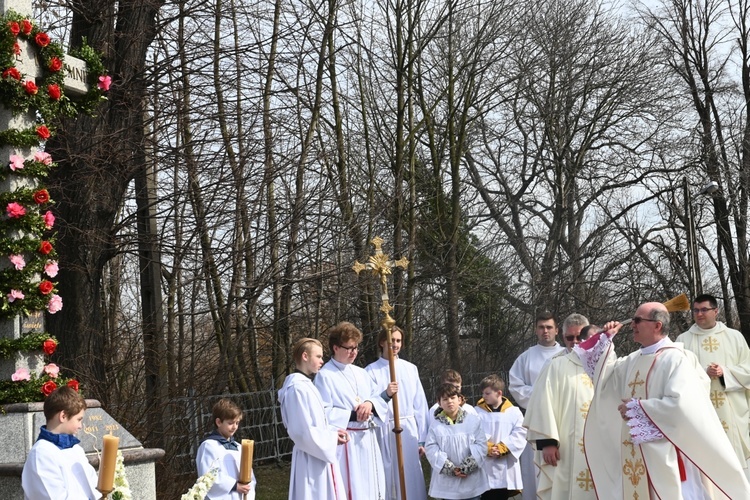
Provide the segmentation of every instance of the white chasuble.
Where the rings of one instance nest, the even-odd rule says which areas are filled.
[[[586,461],[583,448],[583,436],[586,419],[594,392],[593,384],[576,353],[570,352],[561,354],[551,359],[537,378],[524,421],[524,426],[528,428],[527,440],[534,444],[539,440],[556,440],[559,444],[559,459],[556,467],[545,463],[540,448],[535,455],[535,462],[540,471],[537,492],[538,499],[553,500],[595,499],[596,495]]]
[[[616,358],[611,340],[605,333],[596,337],[596,345],[588,351],[575,347],[588,370],[595,363],[594,377],[595,393],[584,430],[585,452],[598,498],[607,500],[644,498],[678,500],[687,498],[678,463],[678,450],[686,463],[684,469],[688,472],[700,471],[702,477],[689,483],[706,485],[708,498],[750,499],[750,486],[711,404],[708,393],[708,377],[698,364],[694,355],[665,337],[656,347],[637,351],[624,358]],[[630,419],[630,427],[621,417],[617,407],[623,400],[630,401],[629,408],[640,415]],[[643,483],[647,479],[647,489],[644,494]]]
[[[711,378],[710,397],[714,408],[745,471],[746,477],[750,477],[750,385],[750,349],[740,331],[728,328],[718,321],[712,329],[703,329],[696,324],[677,338],[677,342],[683,342],[686,348],[696,355],[702,368],[706,369],[712,362],[721,366],[724,373],[723,379]]]
[[[337,428],[346,430],[349,436],[349,441],[337,450],[338,463],[343,475],[343,482],[348,500],[385,500],[386,494],[383,459],[378,440],[379,426],[384,424],[382,420],[388,413],[387,404],[376,391],[370,377],[363,368],[350,364],[342,364],[331,358],[321,369],[315,378],[315,383],[327,408],[329,423]],[[370,401],[373,405],[373,417],[362,423],[353,419],[352,413],[357,406]]]

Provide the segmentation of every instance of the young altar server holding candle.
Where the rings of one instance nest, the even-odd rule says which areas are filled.
[[[46,398],[43,406],[46,422],[41,428],[39,436],[29,453],[22,472],[22,486],[26,500],[98,500],[101,496],[97,491],[97,473],[89,463],[84,451],[75,435],[81,429],[86,406],[85,400],[73,389],[66,386],[57,389]]]
[[[242,446],[233,437],[242,418],[242,411],[235,403],[228,399],[222,398],[213,406],[212,416],[216,429],[204,439],[197,452],[196,461],[199,476],[203,475],[213,467],[218,467],[217,479],[207,494],[206,499],[213,500],[255,500],[256,481],[251,469],[252,454],[246,459],[249,467],[241,468],[242,454],[242,448],[248,448],[250,440],[243,440]],[[247,475],[247,479],[242,477],[243,469]]]

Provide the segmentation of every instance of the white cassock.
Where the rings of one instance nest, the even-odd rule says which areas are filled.
[[[282,420],[290,438],[294,443],[290,481],[289,500],[345,500],[345,495],[337,459],[338,437],[337,431],[328,425],[326,418],[324,404],[319,392],[308,377],[301,373],[293,373],[287,376],[278,394],[281,407]]]
[[[585,452],[598,498],[610,500],[638,497],[653,499],[746,499],[750,498],[750,486],[710,401],[708,392],[709,380],[693,354],[666,337],[654,345],[642,348],[623,358],[616,357],[611,339],[605,334],[597,334],[582,347],[575,347],[587,371],[593,375],[595,392],[584,429]],[[622,419],[617,408],[623,399],[628,401],[628,423]],[[684,471],[685,481],[680,479]]]
[[[463,422],[448,425],[438,421],[431,423],[426,443],[426,457],[432,467],[432,471],[429,492],[431,497],[441,499],[464,499],[477,497],[488,490],[488,482],[483,466],[487,449],[486,435],[477,415],[465,413]],[[440,473],[447,460],[451,461],[455,466],[459,466],[467,456],[472,456],[480,468],[463,478]]]
[[[514,362],[509,372],[509,382],[508,389],[518,406],[525,410],[529,402],[534,384],[545,363],[555,355],[566,349],[555,342],[554,346],[547,347],[537,344],[524,351]],[[523,500],[536,500],[537,469],[534,463],[534,449],[529,443],[521,456],[521,466],[524,486],[523,491]]]
[[[337,450],[339,467],[343,475],[343,483],[348,500],[375,500],[386,499],[385,478],[383,459],[378,440],[379,428],[388,412],[388,406],[377,392],[370,377],[363,368],[350,364],[343,364],[331,358],[321,369],[315,378],[315,385],[318,389],[324,402],[330,424],[336,428],[346,430],[349,436],[349,441]],[[366,401],[371,402],[378,418],[373,417],[366,422],[357,422],[352,416],[353,408]]]
[[[25,500],[98,500],[102,496],[96,489],[98,478],[97,472],[90,464],[81,445],[75,445],[70,448],[62,449],[48,441],[39,439],[32,447],[22,470],[22,485]]]
[[[710,396],[713,405],[745,472],[746,477],[750,478],[750,349],[745,339],[739,331],[728,328],[722,322],[717,322],[713,329],[704,329],[695,324],[686,332],[677,337],[676,341],[684,343],[685,347],[696,355],[702,368],[707,368],[712,362],[721,365],[723,372],[723,381],[719,378],[711,378]]]
[[[523,426],[523,416],[519,408],[515,406],[506,398],[502,398],[501,404],[496,411],[491,408],[481,399],[475,409],[480,419],[488,442],[488,446],[500,443],[504,444],[508,449],[508,453],[499,457],[486,456],[484,464],[484,469],[487,475],[490,489],[498,489],[519,490],[523,488],[519,459],[526,445],[526,430]]]
[[[427,500],[427,493],[418,448],[426,441],[428,408],[424,390],[420,380],[417,367],[413,364],[397,357],[395,361],[396,376],[399,387],[397,395],[398,399],[400,422],[402,430],[401,436],[405,483],[408,500]],[[400,500],[401,496],[397,457],[395,445],[395,435],[392,431],[394,426],[392,402],[388,402],[388,424],[380,426],[379,442],[383,455],[386,479],[387,498]],[[390,382],[390,372],[388,359],[381,358],[364,368],[373,380],[376,391],[384,392]]]
[[[536,464],[540,472],[537,488],[537,497],[544,500],[570,500],[595,499],[596,497],[583,449],[583,436],[586,419],[594,392],[592,380],[583,368],[581,361],[575,352],[564,352],[550,359],[536,380],[523,425],[528,428],[527,439],[536,446],[538,440],[553,440],[559,443],[559,459],[556,466],[545,464],[542,454],[542,448],[537,446]]]
[[[218,467],[217,478],[205,498],[209,500],[244,500],[242,495],[234,489],[239,476],[241,453],[240,449],[233,450],[225,448],[219,441],[212,439],[206,439],[200,445],[196,455],[196,463],[198,475],[202,476],[213,467]],[[247,500],[254,500],[257,481],[253,472],[251,480],[251,489],[247,496]]]

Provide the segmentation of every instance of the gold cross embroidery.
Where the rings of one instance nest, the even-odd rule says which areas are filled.
[[[626,440],[621,443],[623,446],[630,447],[630,453],[632,457],[635,457],[635,451],[634,446],[631,440]]]
[[[584,373],[578,376],[581,378],[581,382],[584,386],[589,388],[593,388],[593,382],[589,376],[589,375]]]
[[[722,426],[727,434],[729,433],[729,427],[726,421],[722,420],[721,421]]]
[[[632,388],[631,389],[631,397],[635,397],[636,396],[636,392],[637,386],[645,384],[645,380],[641,379],[640,381],[639,379],[640,371],[638,370],[635,375],[635,378],[627,385]]]
[[[579,472],[577,479],[578,484],[579,488],[583,489],[585,491],[589,491],[593,489],[593,481],[590,474],[589,470],[586,470]]]
[[[590,405],[590,401],[585,401],[582,405],[580,409],[581,415],[584,421],[585,420],[586,420],[588,412],[589,412]]]
[[[714,351],[718,350],[720,344],[719,344],[718,340],[710,336],[702,341],[702,349],[710,353],[714,352]]]
[[[726,398],[724,391],[712,391],[710,397],[712,403],[715,408],[721,407],[724,403]]]

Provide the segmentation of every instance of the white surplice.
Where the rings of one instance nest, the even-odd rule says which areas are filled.
[[[325,404],[329,423],[339,429],[345,429],[349,435],[349,441],[337,450],[339,467],[343,475],[343,483],[349,500],[386,500],[385,476],[383,459],[378,440],[379,428],[388,412],[388,407],[375,388],[371,378],[363,368],[350,364],[343,364],[331,358],[321,369],[315,377],[315,385],[318,389]],[[351,419],[355,407],[367,401],[371,402],[378,417],[373,417],[363,423]]]
[[[22,485],[25,500],[98,500],[101,496],[96,489],[98,478],[97,472],[90,464],[82,447],[77,444],[70,448],[62,449],[47,440],[39,439],[32,447],[22,470]]]
[[[481,399],[475,409],[479,417],[488,442],[494,444],[503,443],[508,449],[508,453],[499,457],[489,456],[485,458],[484,469],[487,475],[490,489],[498,489],[519,490],[523,488],[519,459],[526,445],[526,430],[523,426],[523,416],[519,408],[515,406],[506,398],[502,398],[501,404],[497,410],[492,409]]]
[[[695,324],[686,332],[677,337],[676,341],[684,343],[685,347],[697,356],[702,368],[707,368],[712,362],[721,365],[724,377],[711,379],[710,397],[715,410],[744,469],[746,477],[750,477],[750,349],[745,339],[739,331],[727,327],[720,321],[712,329],[704,329]]]
[[[555,356],[546,365],[536,380],[523,425],[528,428],[527,439],[536,446],[538,440],[553,440],[559,443],[559,459],[556,466],[546,464],[543,459],[542,450],[539,446],[535,456],[536,464],[540,471],[537,489],[537,497],[543,500],[572,500],[595,499],[596,495],[591,480],[583,449],[583,436],[586,418],[594,392],[593,384],[576,353],[570,352]]]
[[[294,443],[290,481],[289,500],[342,500],[346,499],[337,459],[338,439],[337,431],[328,425],[326,418],[324,404],[319,392],[308,377],[301,373],[293,373],[287,376],[278,394],[281,407],[282,420],[290,437]]]
[[[397,395],[398,399],[400,423],[402,430],[401,436],[405,483],[408,500],[427,500],[427,493],[418,448],[426,440],[428,408],[424,390],[420,380],[417,366],[396,356],[395,363],[396,377],[399,387]],[[388,424],[380,427],[379,439],[386,473],[387,498],[400,500],[401,496],[397,456],[395,446],[395,435],[392,431],[394,426],[392,402],[388,402]],[[372,379],[376,390],[382,392],[386,390],[390,380],[389,361],[381,357],[369,365],[365,369]]]
[[[251,489],[246,498],[235,490],[235,485],[238,481],[241,456],[240,449],[235,450],[227,449],[215,439],[205,439],[199,447],[196,456],[197,476],[201,476],[214,467],[218,468],[217,478],[205,498],[209,500],[255,500],[256,480],[253,472],[251,480]]]

